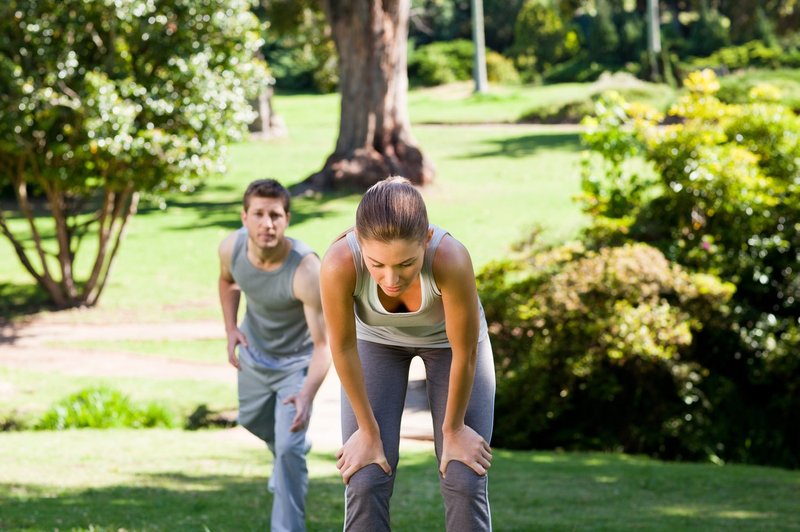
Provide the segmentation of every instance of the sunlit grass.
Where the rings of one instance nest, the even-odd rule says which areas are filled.
[[[271,499],[265,488],[272,458],[261,443],[241,429],[196,432],[157,429],[151,430],[94,430],[0,434],[0,453],[5,459],[0,475],[0,526],[15,530],[119,530],[173,530],[177,529],[242,530],[266,529]],[[646,458],[594,453],[497,452],[490,475],[490,493],[494,530],[502,531],[597,530],[796,530],[800,525],[796,505],[800,492],[800,473],[760,467],[668,464]],[[392,529],[399,532],[444,530],[443,512],[433,451],[405,451],[401,454],[392,504]],[[341,531],[343,512],[343,487],[337,473],[332,450],[316,449],[309,456],[310,484],[307,525],[310,531]]]

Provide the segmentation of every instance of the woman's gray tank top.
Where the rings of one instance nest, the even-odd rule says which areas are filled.
[[[451,347],[445,329],[445,315],[441,294],[433,275],[433,260],[440,241],[448,232],[433,225],[434,232],[425,252],[422,269],[420,273],[421,305],[417,311],[396,313],[386,311],[379,299],[377,283],[371,277],[366,267],[357,237],[353,231],[347,233],[346,239],[353,256],[357,277],[354,292],[356,329],[357,339],[383,344],[410,347],[447,348]],[[479,341],[488,337],[486,322],[482,306],[478,300],[480,326]]]
[[[284,262],[276,271],[264,271],[253,266],[247,256],[248,236],[245,228],[238,231],[231,262],[231,275],[247,299],[245,316],[240,327],[246,336],[248,343],[247,351],[255,363],[276,370],[292,370],[307,366],[310,359],[313,347],[302,304],[293,294],[293,279],[300,261],[313,250],[304,243],[287,237],[292,246]]]

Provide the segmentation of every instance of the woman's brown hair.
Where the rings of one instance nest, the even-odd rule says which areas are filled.
[[[390,242],[396,240],[404,240],[424,242],[428,235],[429,225],[426,207],[419,191],[404,177],[394,176],[383,180],[370,187],[360,201],[356,214],[356,233],[361,240],[374,240],[382,242]]]

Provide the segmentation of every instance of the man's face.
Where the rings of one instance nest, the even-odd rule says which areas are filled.
[[[255,196],[250,198],[248,209],[242,213],[242,222],[248,233],[250,240],[258,247],[262,249],[274,248],[282,244],[285,231],[289,224],[290,214],[285,212],[283,202],[280,198],[268,198]]]

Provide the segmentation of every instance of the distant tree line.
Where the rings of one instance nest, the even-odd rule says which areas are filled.
[[[489,52],[489,77],[499,82],[552,82],[593,80],[606,70],[624,70],[643,78],[653,77],[646,56],[646,0],[484,0],[485,39]],[[738,48],[735,54],[745,54],[757,64],[763,49],[780,52],[771,56],[771,66],[800,64],[800,38],[796,35],[800,21],[800,9],[793,0],[666,0],[659,2],[663,54],[659,63],[660,77],[670,80],[683,77],[698,58],[708,57],[720,50],[757,41],[760,47]],[[337,88],[336,52],[317,2],[312,1],[262,0],[259,15],[268,23],[263,50],[281,89],[329,92]],[[409,33],[409,75],[412,85],[433,85],[459,79],[469,79],[471,55],[470,0],[412,0]],[[703,65],[723,70],[726,65],[719,63]]]

